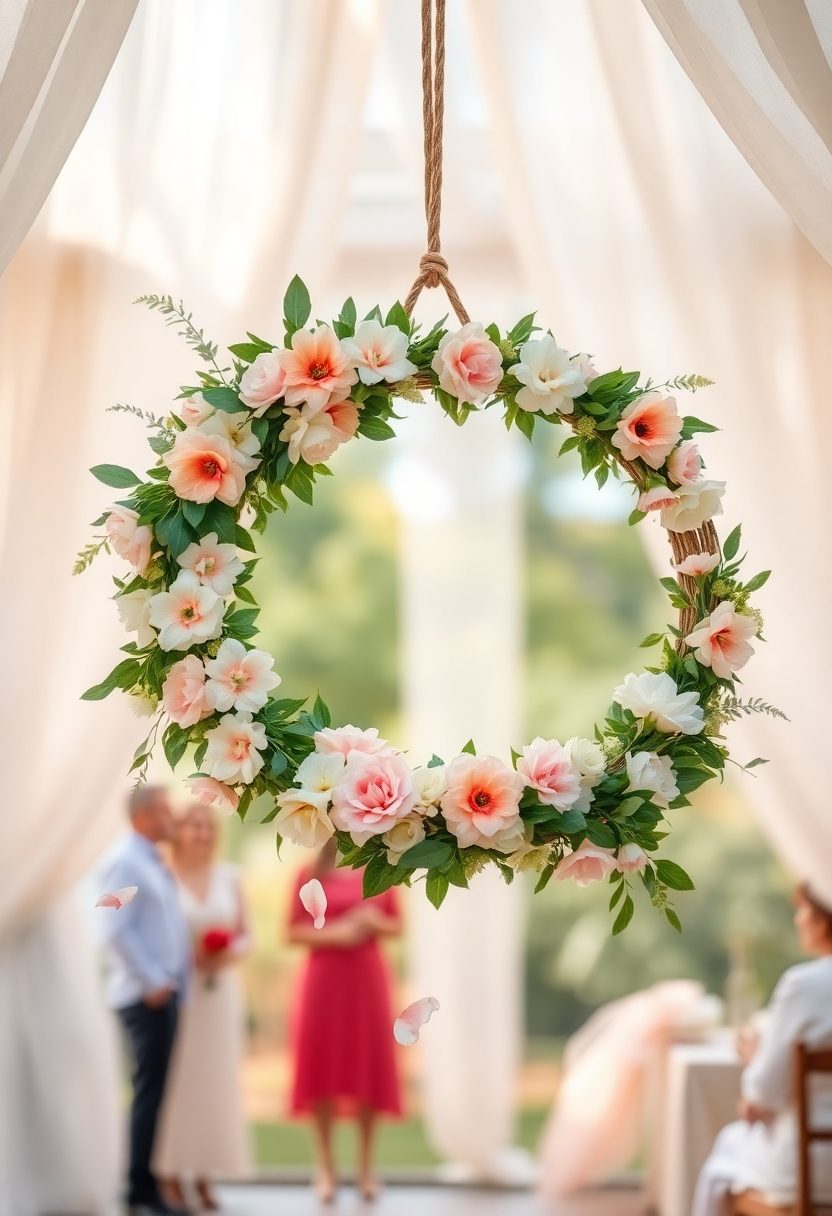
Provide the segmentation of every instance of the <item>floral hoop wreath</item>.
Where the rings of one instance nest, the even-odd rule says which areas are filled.
[[[537,870],[539,891],[551,878],[610,882],[615,933],[633,916],[632,882],[638,875],[653,905],[679,928],[668,893],[692,888],[689,876],[671,860],[655,859],[669,810],[687,806],[690,792],[721,773],[729,757],[720,728],[743,713],[780,711],[736,696],[736,673],[750,657],[763,622],[748,600],[769,572],[741,581],[738,526],[720,547],[711,517],[720,514],[724,483],[704,478],[694,434],[717,429],[693,416],[680,416],[671,390],[697,390],[712,382],[693,374],[656,386],[636,372],[597,372],[586,354],[571,355],[527,315],[507,333],[469,321],[453,332],[439,324],[423,334],[398,302],[384,317],[376,306],[361,322],[350,298],[332,323],[308,327],[311,300],[297,276],[284,297],[285,339],[281,347],[254,336],[230,348],[233,366],[220,368],[216,348],[171,297],[141,297],[177,328],[210,368],[180,394],[178,410],[163,418],[119,405],[147,421],[155,463],[143,478],[109,463],[91,470],[100,481],[127,494],[94,523],[105,528],[79,555],[76,570],[83,570],[100,550],[114,550],[132,569],[116,582],[115,606],[133,638],[122,648],[126,656],[84,699],[98,700],[121,688],[154,715],[150,733],[137,749],[132,767],[142,781],[158,738],[173,769],[188,755],[195,774],[186,781],[196,798],[245,817],[255,797],[265,796],[279,836],[315,849],[334,835],[343,866],[363,867],[366,896],[424,876],[427,896],[438,908],[451,885],[465,888],[472,874],[493,862],[510,883],[516,871]],[[394,398],[420,402],[428,390],[458,426],[474,411],[496,406],[529,439],[538,423],[572,429],[559,451],[575,450],[601,487],[610,474],[630,480],[638,497],[630,524],[656,511],[670,540],[676,577],[661,578],[679,621],[641,643],[659,650],[654,667],[625,676],[593,738],[536,739],[506,760],[477,754],[472,741],[447,762],[436,755],[417,768],[374,729],[332,725],[325,702],[281,698],[272,656],[253,646],[259,610],[249,584],[257,560],[254,537],[275,509],[287,510],[287,491],[311,505],[314,485],[338,447],[359,435],[375,441],[393,437]]]

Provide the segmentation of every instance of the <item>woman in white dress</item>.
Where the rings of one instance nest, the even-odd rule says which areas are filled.
[[[182,1010],[154,1154],[154,1171],[164,1181],[169,1202],[185,1207],[185,1186],[192,1182],[202,1208],[215,1210],[219,1207],[210,1182],[211,1176],[242,1177],[248,1173],[249,1158],[241,1089],[241,1072],[244,1044],[244,1009],[237,965],[248,949],[246,912],[236,868],[215,858],[219,831],[211,809],[199,803],[190,806],[178,822],[172,852],[172,867],[178,882],[181,901],[193,935],[195,969]]]
[[[763,1192],[770,1202],[784,1204],[793,1202],[797,1179],[797,1130],[794,1100],[794,1046],[801,1041],[811,1048],[832,1045],[832,910],[820,902],[804,884],[796,893],[795,923],[802,949],[816,959],[787,969],[777,985],[742,1077],[741,1120],[722,1130],[701,1173],[691,1216],[723,1216],[727,1194],[751,1189]],[[828,1202],[832,1196],[832,1145],[820,1144],[813,1159],[813,1198]],[[832,1079],[815,1077],[811,1094],[813,1123],[818,1127],[832,1126]]]

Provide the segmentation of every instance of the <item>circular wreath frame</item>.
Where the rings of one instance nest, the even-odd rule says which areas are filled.
[[[447,772],[420,775],[419,785],[429,799],[407,809],[408,828],[351,832],[330,821],[332,791],[318,790],[310,816],[315,844],[334,834],[343,866],[363,867],[366,896],[424,877],[427,896],[438,908],[450,886],[466,887],[472,874],[492,862],[509,882],[520,870],[538,871],[537,891],[554,876],[610,881],[615,933],[625,928],[633,913],[632,882],[638,876],[654,906],[679,928],[669,894],[694,885],[680,866],[655,854],[667,829],[666,811],[688,805],[688,794],[722,772],[730,756],[720,731],[725,723],[751,711],[783,715],[760,700],[738,698],[734,670],[715,672],[708,647],[687,642],[694,630],[708,634],[710,618],[720,605],[747,639],[761,630],[759,614],[749,607],[749,596],[767,580],[768,570],[742,582],[739,526],[720,544],[710,515],[721,512],[722,483],[703,481],[691,436],[718,428],[691,415],[679,419],[678,435],[657,469],[616,440],[625,425],[622,415],[651,393],[671,419],[677,414],[672,391],[696,391],[712,382],[690,374],[658,386],[620,369],[598,375],[587,356],[557,351],[580,371],[580,387],[554,409],[539,380],[540,407],[532,410],[516,370],[542,334],[529,314],[503,335],[494,324],[474,331],[498,361],[498,383],[487,393],[450,393],[439,349],[450,333],[441,321],[423,335],[399,302],[384,317],[377,306],[364,319],[403,333],[409,374],[366,384],[354,362],[348,392],[357,434],[376,441],[393,437],[394,400],[420,401],[427,390],[457,426],[478,408],[503,407],[506,428],[516,427],[530,440],[537,423],[572,428],[559,452],[577,448],[585,477],[592,472],[601,488],[610,474],[630,481],[639,496],[630,524],[659,507],[678,573],[661,580],[678,615],[676,624],[643,640],[644,647],[661,646],[659,660],[645,673],[667,677],[695,714],[681,729],[633,701],[627,684],[647,677],[627,676],[592,740],[537,741],[569,786],[569,766],[580,791],[575,798],[552,795],[544,776],[522,788],[509,847],[493,848],[487,836],[463,845],[441,807]],[[251,718],[260,727],[250,779],[216,780],[206,760],[212,735],[231,714],[204,706],[199,720],[185,726],[171,718],[165,692],[171,669],[188,657],[210,663],[228,638],[253,651],[258,606],[248,584],[256,562],[255,539],[275,509],[287,510],[287,491],[311,505],[316,477],[330,472],[324,458],[308,464],[289,434],[288,419],[316,414],[307,401],[288,407],[283,395],[267,403],[241,401],[241,382],[257,359],[292,349],[297,333],[320,334],[324,323],[309,329],[311,305],[306,286],[295,276],[284,298],[285,339],[282,348],[248,333],[246,341],[230,347],[232,366],[220,368],[217,349],[194,324],[190,313],[169,296],[144,296],[138,301],[163,314],[207,365],[198,385],[182,388],[180,410],[162,417],[125,405],[111,407],[141,416],[150,428],[155,463],[143,479],[122,466],[105,464],[91,470],[100,481],[127,494],[92,525],[106,528],[77,556],[76,573],[111,547],[134,564],[130,577],[115,579],[116,601],[126,621],[145,632],[122,648],[127,656],[83,698],[98,701],[117,688],[138,699],[154,715],[149,735],[137,748],[132,768],[140,782],[159,739],[172,769],[188,755],[193,756],[193,792],[245,817],[254,799],[264,794],[271,802],[263,821],[293,822],[285,808],[300,803],[296,772],[311,754],[348,746],[331,727],[329,710],[319,695],[313,703],[270,695]],[[164,649],[146,617],[151,598],[166,593],[182,571],[177,559],[190,546],[213,534],[246,558],[220,609],[221,625],[210,638],[176,649]],[[235,451],[244,437],[249,458],[238,467],[237,501],[197,501],[174,492],[168,460],[181,435],[203,431],[207,416],[220,418]],[[353,338],[359,321],[349,298],[324,337],[338,345]],[[672,478],[667,464],[683,442],[694,469],[682,484]],[[475,768],[473,743],[469,741],[455,764]],[[678,513],[685,494],[692,495],[692,511]],[[710,510],[696,495],[709,486]],[[523,766],[523,753],[512,752],[512,767]],[[426,768],[444,765],[435,755]]]

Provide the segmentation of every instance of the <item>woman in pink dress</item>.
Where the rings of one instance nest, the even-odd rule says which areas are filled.
[[[332,1148],[333,1123],[339,1116],[356,1119],[359,1130],[358,1184],[364,1198],[373,1199],[378,1191],[373,1172],[374,1133],[379,1115],[400,1116],[401,1099],[395,1059],[389,971],[378,941],[401,932],[398,901],[394,890],[365,901],[362,897],[362,872],[335,867],[335,842],[325,845],[314,866],[298,875],[290,909],[289,941],[310,948],[300,977],[293,1019],[294,1080],[290,1112],[295,1116],[312,1115],[319,1161],[318,1193],[322,1201],[331,1202],[335,1196],[336,1176]],[[322,883],[328,902],[325,926],[317,931],[298,898],[301,886],[313,876]]]

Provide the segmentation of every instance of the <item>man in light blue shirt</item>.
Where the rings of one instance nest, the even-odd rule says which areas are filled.
[[[153,1144],[176,1031],[179,1002],[186,989],[191,961],[191,942],[173,877],[160,856],[157,845],[171,838],[173,821],[167,795],[162,788],[144,785],[132,792],[127,806],[132,829],[118,845],[104,870],[105,890],[112,891],[135,885],[137,892],[133,901],[101,916],[108,963],[107,998],[125,1028],[133,1061],[133,1098],[130,1120],[130,1159],[127,1202],[132,1211],[165,1214],[177,1211],[164,1202],[151,1168]]]

